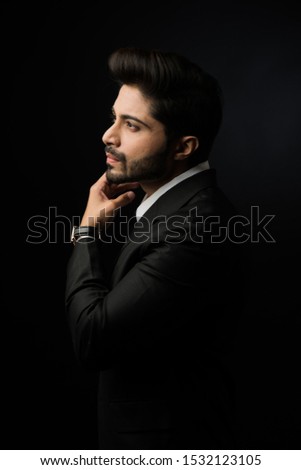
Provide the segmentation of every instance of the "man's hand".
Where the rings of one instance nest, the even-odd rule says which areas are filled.
[[[135,193],[129,190],[139,187],[139,183],[111,184],[108,181],[105,172],[96,183],[91,186],[88,202],[81,222],[81,226],[94,226],[99,225],[101,229],[104,226],[105,222],[111,220],[114,213],[117,209],[130,203],[135,197]],[[122,191],[127,191],[117,197],[112,199],[115,195]]]

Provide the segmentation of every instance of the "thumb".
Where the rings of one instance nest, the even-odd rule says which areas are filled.
[[[134,199],[136,195],[135,194],[133,191],[126,191],[128,192],[124,193],[112,200],[111,201],[114,205],[114,209],[119,209],[117,208],[125,206],[128,204]]]

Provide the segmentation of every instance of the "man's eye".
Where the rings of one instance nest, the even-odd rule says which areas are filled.
[[[134,130],[139,130],[139,128],[131,122],[130,121],[126,121],[126,126],[131,129]]]

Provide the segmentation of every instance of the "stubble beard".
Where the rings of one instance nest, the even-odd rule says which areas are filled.
[[[119,162],[117,165],[122,167],[117,171],[113,165],[107,164],[107,169],[106,173],[107,179],[110,183],[119,184],[131,182],[137,182],[156,181],[164,179],[167,169],[167,158],[169,154],[169,150],[167,146],[162,152],[146,156],[129,162],[125,155],[115,154],[118,159],[119,156]]]

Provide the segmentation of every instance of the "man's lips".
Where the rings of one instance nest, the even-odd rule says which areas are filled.
[[[106,162],[110,164],[119,162],[119,159],[117,158],[113,155],[109,153],[106,153],[106,158],[107,156]]]

